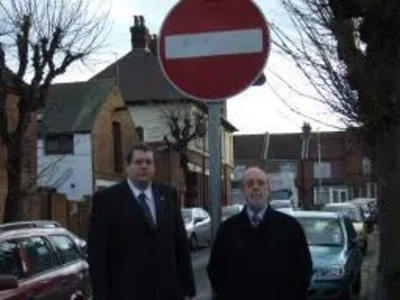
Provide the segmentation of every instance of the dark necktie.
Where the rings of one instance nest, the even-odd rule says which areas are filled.
[[[255,213],[252,217],[252,224],[254,227],[258,227],[259,223],[260,225],[261,220],[260,215],[259,217],[258,213]]]
[[[155,227],[155,225],[152,214],[151,213],[150,208],[146,201],[146,195],[143,193],[141,193],[138,197],[139,203],[143,210],[145,217],[149,223],[152,227]]]

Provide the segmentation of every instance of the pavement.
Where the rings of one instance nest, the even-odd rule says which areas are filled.
[[[196,284],[196,289],[197,293],[196,300],[207,300],[211,299],[211,290],[207,274],[206,269],[208,263],[210,250],[206,248],[196,251],[192,253],[192,257],[193,267]]]
[[[369,244],[368,251],[363,263],[362,270],[362,291],[359,298],[361,300],[378,300],[378,293],[377,289],[378,277],[377,271],[379,259],[379,233],[376,229],[372,234],[369,235]]]
[[[362,290],[357,300],[377,300],[377,270],[379,255],[379,232],[375,230],[372,234],[369,235],[369,246],[362,268]],[[210,251],[208,248],[192,252],[192,260],[196,283],[197,295],[196,300],[207,300],[211,299],[211,291],[206,271]]]

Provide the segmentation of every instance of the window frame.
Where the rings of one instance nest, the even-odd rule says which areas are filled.
[[[113,149],[113,153],[114,171],[118,173],[122,172],[123,170],[123,152],[122,147],[123,149],[122,141],[123,137],[122,136],[122,127],[120,122],[113,121],[112,124],[112,129]]]
[[[64,266],[67,265],[74,264],[81,261],[83,259],[82,257],[82,253],[79,248],[76,244],[73,238],[73,237],[68,234],[58,233],[54,234],[50,234],[48,237],[49,241],[51,244],[59,260],[60,264],[60,265]],[[64,257],[61,253],[62,250],[57,247],[57,244],[54,238],[58,238],[56,237],[62,237],[66,238],[70,240],[72,244],[74,249],[78,255],[76,259],[69,261],[65,261]]]
[[[6,275],[11,275],[16,277],[18,281],[21,280],[25,279],[27,277],[27,273],[24,267],[23,261],[21,255],[19,244],[19,240],[21,239],[17,239],[11,238],[12,239],[7,239],[0,242],[0,245],[6,243],[11,244],[15,247],[18,252],[18,257],[13,257],[14,262],[16,265],[15,267],[20,269],[18,270],[17,270],[19,274],[3,274]],[[19,263],[19,267],[18,265]]]
[[[68,154],[73,155],[74,153],[74,135],[72,134],[55,134],[53,135],[49,135],[45,136],[43,141],[44,145],[44,151],[45,155],[66,155]],[[56,141],[57,143],[57,149],[49,149],[49,144],[47,144],[51,141]]]
[[[23,241],[27,240],[31,240],[37,238],[42,239],[49,250],[49,252],[52,257],[54,265],[52,267],[42,271],[36,273],[25,271],[25,276],[21,279],[26,280],[27,280],[50,273],[56,270],[60,267],[60,262],[59,258],[52,245],[46,236],[40,235],[32,235],[34,236],[29,236],[23,237],[16,239],[21,250],[22,249],[23,249],[21,245]]]

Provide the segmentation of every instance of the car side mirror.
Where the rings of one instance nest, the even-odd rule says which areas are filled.
[[[19,285],[18,281],[16,277],[11,275],[0,275],[0,291],[2,291],[14,289],[18,287]]]

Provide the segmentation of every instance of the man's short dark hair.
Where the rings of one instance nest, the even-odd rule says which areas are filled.
[[[153,152],[153,150],[148,144],[144,143],[137,143],[139,144],[135,144],[129,151],[126,157],[126,160],[127,164],[130,164],[132,161],[134,154],[135,151],[139,151],[148,152],[148,151]]]

